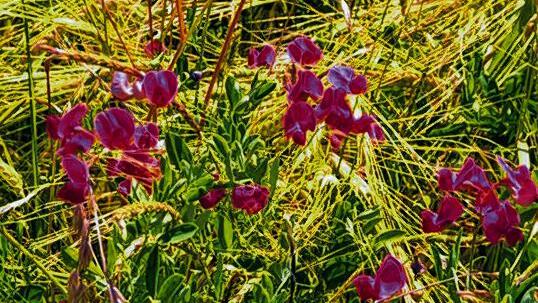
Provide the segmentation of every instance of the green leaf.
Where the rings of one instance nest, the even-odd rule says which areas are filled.
[[[444,278],[444,273],[442,265],[441,257],[440,256],[439,249],[435,243],[431,243],[431,249],[434,260],[434,267],[437,279],[439,280],[443,280]]]
[[[276,87],[276,83],[272,81],[271,82],[267,81],[263,81],[265,82],[263,83],[258,86],[252,91],[250,95],[251,95],[252,102],[257,105],[265,97],[271,93]]]
[[[231,108],[234,108],[237,103],[242,100],[242,95],[239,84],[233,76],[231,76],[226,79],[225,86],[226,93],[231,105]]]
[[[158,292],[157,299],[166,302],[171,302],[176,295],[180,290],[183,285],[183,278],[181,274],[175,273],[168,277],[163,283]]]
[[[177,226],[168,231],[164,237],[166,238],[166,242],[170,244],[176,244],[182,242],[191,238],[195,235],[198,230],[198,226],[196,224],[192,223],[185,223]]]
[[[220,244],[223,249],[227,249],[232,247],[233,241],[233,228],[230,221],[225,216],[221,215],[220,215],[218,219],[218,239]]]
[[[165,140],[166,150],[171,164],[177,168],[181,167],[180,164],[184,159],[188,163],[192,163],[192,154],[188,146],[184,140],[180,136],[169,131],[165,136]]]
[[[159,248],[156,244],[152,249],[150,253],[147,261],[146,272],[146,286],[147,290],[151,296],[155,297],[158,284],[159,269],[160,265]]]
[[[535,287],[532,287],[527,291],[525,293],[522,297],[520,302],[523,303],[535,303],[537,302],[536,298],[538,294],[538,288],[537,286],[533,286]]]
[[[395,230],[389,230],[384,232],[380,234],[374,238],[374,245],[376,249],[380,248],[384,245],[398,240],[404,237],[407,233],[404,231],[397,229],[393,229]]]
[[[279,158],[275,158],[272,162],[271,164],[269,178],[269,183],[271,192],[271,196],[273,196],[274,192],[275,192],[278,180],[279,174]]]

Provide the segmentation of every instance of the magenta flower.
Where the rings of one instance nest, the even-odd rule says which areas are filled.
[[[153,39],[147,43],[144,48],[144,51],[148,57],[152,58],[166,51],[166,47],[163,42],[162,42],[157,39]]]
[[[469,157],[465,161],[462,167],[457,174],[446,168],[441,169],[438,174],[438,182],[440,190],[451,191],[463,191],[468,189],[472,189],[482,191],[491,189],[491,185],[483,169],[475,163],[473,159]]]
[[[360,275],[353,280],[354,284],[361,300],[365,301],[370,299],[373,300],[386,300],[401,292],[407,283],[407,279],[404,268],[398,259],[389,254],[384,259],[374,277],[367,275]]]
[[[459,201],[455,198],[448,194],[442,199],[438,208],[437,212],[433,212],[430,210],[426,210],[422,211],[421,215],[422,219],[422,228],[424,232],[429,233],[435,232],[439,232],[443,230],[456,221],[460,217],[463,212],[463,207]]]
[[[308,70],[299,70],[297,74],[297,79],[296,83],[292,85],[288,85],[286,88],[288,92],[288,100],[290,103],[295,102],[302,101],[306,102],[310,96],[313,100],[318,100],[323,94],[323,85],[321,81],[314,73]]]
[[[145,188],[147,192],[151,194],[153,181],[161,178],[160,164],[159,160],[145,153],[124,152],[120,159],[112,159],[107,162],[107,172],[111,177],[119,176],[124,177],[126,180],[133,179],[137,180]],[[125,192],[129,193],[131,191],[126,189],[130,182],[122,184],[121,192]]]
[[[288,108],[285,114],[282,119],[283,128],[284,128],[286,137],[291,139],[297,144],[302,145],[306,145],[306,135],[308,130],[314,131],[316,126],[316,119],[312,107],[306,102],[299,101],[291,104]]]
[[[256,184],[252,185],[239,185],[234,188],[231,196],[232,206],[235,208],[244,210],[250,215],[257,213],[263,209],[267,205],[269,196],[269,191],[266,187]]]
[[[362,75],[356,75],[354,69],[350,67],[344,66],[334,66],[329,70],[328,75],[328,81],[335,87],[344,91],[349,94],[364,94],[367,90],[367,82],[366,78]]]
[[[136,147],[140,149],[149,149],[153,148],[157,145],[159,138],[159,129],[155,123],[151,123],[151,122],[144,125],[136,126],[134,133],[134,142]]]
[[[152,71],[146,74],[143,81],[143,88],[146,97],[153,106],[160,107],[165,107],[172,103],[177,93],[178,87],[178,83],[177,76],[172,71],[166,70],[161,71]]]
[[[483,214],[482,219],[482,225],[486,238],[490,243],[495,244],[499,242],[503,237],[509,246],[513,246],[518,242],[523,240],[523,235],[521,231],[518,227],[520,223],[520,218],[514,207],[507,201],[502,201],[496,209],[491,209]]]
[[[60,147],[56,153],[61,156],[74,154],[80,151],[85,153],[90,149],[94,142],[94,135],[90,132],[81,126],[82,121],[86,114],[88,109],[86,105],[81,103],[75,106],[60,117],[52,115],[47,117],[46,121],[46,125],[47,132],[50,138],[61,142]]]
[[[331,147],[335,150],[339,150],[343,141],[343,140],[346,136],[347,135],[340,131],[335,129],[336,130],[331,130],[328,137]]]
[[[133,115],[127,110],[120,108],[111,108],[98,114],[94,120],[94,128],[100,140],[104,146],[111,150],[127,150],[133,145],[135,128]]]
[[[111,83],[110,88],[112,94],[117,100],[124,101],[130,99],[133,95],[133,88],[129,82],[129,75],[123,72],[115,71],[113,74]]]
[[[322,100],[318,106],[315,109],[316,118],[321,121],[324,120],[329,127],[340,131],[345,134],[349,133],[352,128],[354,120],[352,111],[346,99],[346,95],[345,91],[338,89],[334,87],[330,87],[324,92]]]
[[[201,206],[205,209],[209,209],[213,208],[226,196],[227,192],[225,188],[217,188],[209,190],[205,195],[204,195],[199,199]]]
[[[381,142],[385,140],[384,134],[382,129],[376,120],[374,116],[370,115],[363,115],[358,118],[355,118],[352,125],[351,132],[359,134],[362,133],[368,133],[369,138],[376,142]]]
[[[127,178],[119,183],[118,185],[117,192],[124,196],[128,196],[130,194],[132,187],[132,178]]]
[[[513,196],[517,203],[525,207],[530,206],[534,202],[538,200],[538,188],[532,179],[530,173],[529,169],[524,165],[519,165],[516,169],[512,169],[501,157],[497,157],[497,160],[501,167],[506,173],[507,177],[501,181],[501,183],[507,185],[511,191]]]
[[[143,79],[139,79],[135,80],[132,84],[129,81],[129,75],[123,72],[119,71],[114,71],[110,88],[112,96],[121,101],[126,101],[134,97],[135,99],[140,100],[145,98],[145,93],[143,89]]]
[[[260,52],[253,47],[249,49],[248,58],[248,65],[250,69],[264,66],[270,69],[274,65],[276,57],[276,53],[275,48],[271,45],[264,45]]]
[[[90,191],[89,169],[86,163],[73,155],[65,155],[62,159],[61,164],[66,173],[69,180],[57,193],[58,198],[72,204],[79,204],[85,202]]]
[[[491,189],[482,192],[478,192],[475,204],[475,209],[478,213],[482,215],[489,211],[494,210],[500,207],[500,202],[496,193],[495,189]]]
[[[303,36],[296,38],[288,44],[287,49],[288,54],[293,63],[297,63],[301,65],[313,65],[322,59],[322,53],[320,49],[310,38]]]

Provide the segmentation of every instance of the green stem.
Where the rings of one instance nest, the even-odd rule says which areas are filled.
[[[33,91],[34,88],[33,77],[32,60],[30,47],[30,43],[29,28],[27,19],[25,16],[24,21],[24,30],[26,49],[27,64],[28,84],[28,92],[30,104],[31,124],[32,153],[33,181],[34,188],[39,184],[38,159],[37,127],[36,106]],[[25,7],[25,3],[24,0],[21,0],[23,6]]]
[[[0,230],[0,231],[5,238],[14,246],[19,250],[33,262],[34,262],[39,269],[49,278],[52,283],[62,291],[62,293],[67,294],[67,291],[63,285],[44,267],[34,255],[30,252],[9,233],[3,225]]]

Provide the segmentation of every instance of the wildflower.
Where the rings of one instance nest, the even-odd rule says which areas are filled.
[[[328,81],[335,87],[344,91],[349,94],[364,94],[367,90],[367,82],[366,78],[362,75],[356,75],[354,70],[350,67],[344,66],[334,66],[329,70],[328,75]]]
[[[254,214],[260,211],[267,205],[269,196],[269,191],[266,187],[256,184],[252,185],[241,185],[237,186],[233,189],[231,197],[232,205],[234,208],[243,209],[250,215]]]
[[[456,221],[460,217],[463,212],[463,207],[459,201],[455,198],[447,194],[441,201],[437,212],[433,212],[430,210],[426,210],[422,211],[421,215],[422,219],[422,228],[424,232],[428,233],[435,232],[439,232],[443,230],[448,226]]]
[[[94,120],[94,128],[102,144],[110,150],[124,150],[128,149],[132,146],[134,139],[134,133],[135,129],[134,118],[130,112],[121,108],[111,108],[98,114]]]
[[[323,94],[323,85],[321,81],[314,73],[308,70],[299,70],[297,74],[297,81],[292,85],[288,85],[286,88],[288,92],[288,100],[290,103],[295,102],[302,101],[306,102],[310,96],[313,100],[318,100]]]
[[[151,123],[151,122],[144,125],[136,126],[134,133],[134,142],[136,147],[140,149],[148,149],[153,148],[157,145],[159,137],[159,129],[155,123]]]
[[[310,38],[303,36],[296,38],[288,44],[287,49],[288,54],[293,63],[297,63],[301,65],[313,65],[322,59],[322,53],[320,49]]]
[[[129,177],[119,183],[118,185],[117,192],[124,196],[128,196],[130,194],[132,187],[132,178]]]
[[[150,149],[155,148],[158,142],[159,132],[158,126],[153,123],[149,123],[135,127],[134,118],[130,112],[124,109],[118,108],[112,108],[100,113],[95,117],[94,126],[96,132],[103,145],[109,149],[123,151],[119,159],[110,159],[107,164],[107,171],[110,177],[122,176],[126,179],[119,184],[118,192],[127,196],[130,192],[132,178],[141,183],[149,193],[151,193],[153,180],[161,178],[160,161],[149,154]]]
[[[119,71],[115,71],[112,77],[112,81],[110,87],[111,92],[114,97],[121,101],[129,100],[133,95],[133,88],[129,82],[129,78],[128,74]]]
[[[57,193],[58,198],[72,204],[79,204],[85,202],[90,191],[89,174],[89,169],[86,163],[73,155],[67,155],[62,158],[61,164],[66,173],[69,180]]]
[[[264,66],[270,69],[274,65],[276,56],[275,48],[271,45],[264,45],[260,52],[253,47],[249,49],[248,58],[248,65],[250,69]]]
[[[389,254],[384,259],[374,277],[367,275],[360,275],[353,280],[354,284],[361,300],[366,300],[370,299],[375,300],[384,300],[388,299],[402,291],[407,282],[405,271],[400,261],[393,256]]]
[[[284,128],[286,137],[291,139],[297,144],[302,145],[306,145],[306,135],[308,130],[314,131],[316,126],[316,121],[314,111],[310,105],[305,102],[300,101],[290,104],[285,114],[282,119],[283,128]]]
[[[82,103],[75,106],[60,117],[53,115],[47,117],[46,121],[47,127],[46,126],[47,132],[50,138],[61,142],[60,149],[56,152],[62,156],[73,154],[79,152],[86,152],[90,149],[94,142],[94,138],[93,134],[81,126],[82,120],[85,116],[88,109],[85,104]]]
[[[524,165],[519,165],[516,169],[512,169],[501,157],[497,157],[497,160],[501,167],[506,173],[507,177],[501,181],[501,183],[507,185],[511,191],[513,196],[517,203],[523,206],[530,206],[534,202],[538,200],[538,188],[532,179],[528,168]]]
[[[472,189],[482,191],[491,189],[491,185],[483,169],[475,163],[473,159],[469,157],[465,161],[462,167],[458,173],[456,173],[446,168],[441,169],[438,174],[438,182],[440,190],[451,191],[462,191],[468,189]]]
[[[520,220],[519,216],[514,207],[507,201],[502,201],[497,208],[486,211],[482,217],[482,225],[486,238],[490,243],[495,244],[499,242],[503,237],[509,246],[513,246],[518,242],[523,240],[523,235],[521,231],[518,227]]]
[[[157,39],[153,39],[147,43],[144,48],[144,51],[148,57],[152,58],[166,51],[166,47],[163,42]]]
[[[135,80],[132,84],[129,81],[129,75],[123,72],[119,71],[114,71],[110,88],[111,90],[111,94],[117,99],[121,101],[126,101],[134,97],[135,99],[140,100],[145,99],[145,93],[143,87],[143,79],[139,79]]]
[[[346,100],[346,95],[345,91],[338,89],[334,87],[330,87],[324,92],[322,100],[315,110],[316,117],[319,121],[324,120],[329,127],[340,131],[345,134],[349,133],[352,128],[354,119],[351,108]]]
[[[161,71],[152,71],[146,74],[143,80],[143,89],[146,97],[151,104],[157,107],[165,107],[172,103],[177,93],[178,87],[178,83],[177,76],[172,71],[166,70]]]
[[[199,199],[201,206],[205,209],[209,209],[213,208],[225,197],[227,192],[225,188],[217,188],[209,190],[205,195],[204,195]]]

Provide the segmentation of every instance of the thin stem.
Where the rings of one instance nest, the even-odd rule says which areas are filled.
[[[111,24],[123,47],[132,66],[136,69],[136,66],[134,60],[131,55],[119,31],[116,22],[115,22],[113,17],[108,9],[104,0],[101,0],[102,7]]]
[[[178,27],[180,40],[182,44],[185,44],[187,39],[186,38],[186,27],[184,17],[183,0],[175,0],[178,22]]]
[[[62,293],[67,294],[67,291],[63,285],[43,266],[35,256],[31,253],[20,243],[6,230],[3,225],[0,230],[0,231],[5,238],[14,246],[19,250],[33,262],[34,262],[39,269],[49,278],[52,283],[62,291]]]
[[[31,126],[32,154],[33,180],[33,186],[36,187],[39,185],[38,151],[37,134],[37,124],[36,103],[33,92],[34,87],[32,62],[30,40],[29,31],[29,27],[27,18],[25,16],[24,21],[24,31],[27,62],[28,86],[28,92],[30,104]],[[25,8],[25,2],[22,0],[22,4]]]
[[[191,36],[193,32],[197,27],[201,20],[203,16],[203,12],[209,7],[211,7],[213,0],[208,0],[203,7],[200,13],[193,23],[192,24],[187,34],[186,40]],[[175,65],[176,65],[177,61],[182,54],[187,44],[185,40],[185,43],[181,43],[180,47],[179,47],[174,55],[174,56],[168,67],[168,70],[172,70]]]
[[[148,22],[150,35],[150,39],[153,39],[154,32],[153,31],[153,24],[152,7],[152,0],[147,0],[148,10]]]
[[[234,29],[238,22],[241,13],[245,4],[246,0],[241,0],[232,20],[229,26],[225,40],[223,45],[213,74],[205,97],[204,102],[204,109],[201,113],[200,127],[202,127],[205,121],[205,115],[206,109],[210,106],[210,102],[212,95],[213,90],[217,80],[225,58],[227,51],[230,46],[233,34]]]
[[[46,51],[55,56],[56,58],[68,60],[73,60],[77,62],[81,62],[96,65],[102,66],[118,71],[122,71],[128,74],[132,75],[136,77],[143,77],[144,73],[135,68],[130,67],[125,65],[120,62],[113,60],[105,60],[94,55],[90,54],[83,53],[75,51],[67,51],[60,49],[44,44],[38,44],[33,48],[40,50]]]

